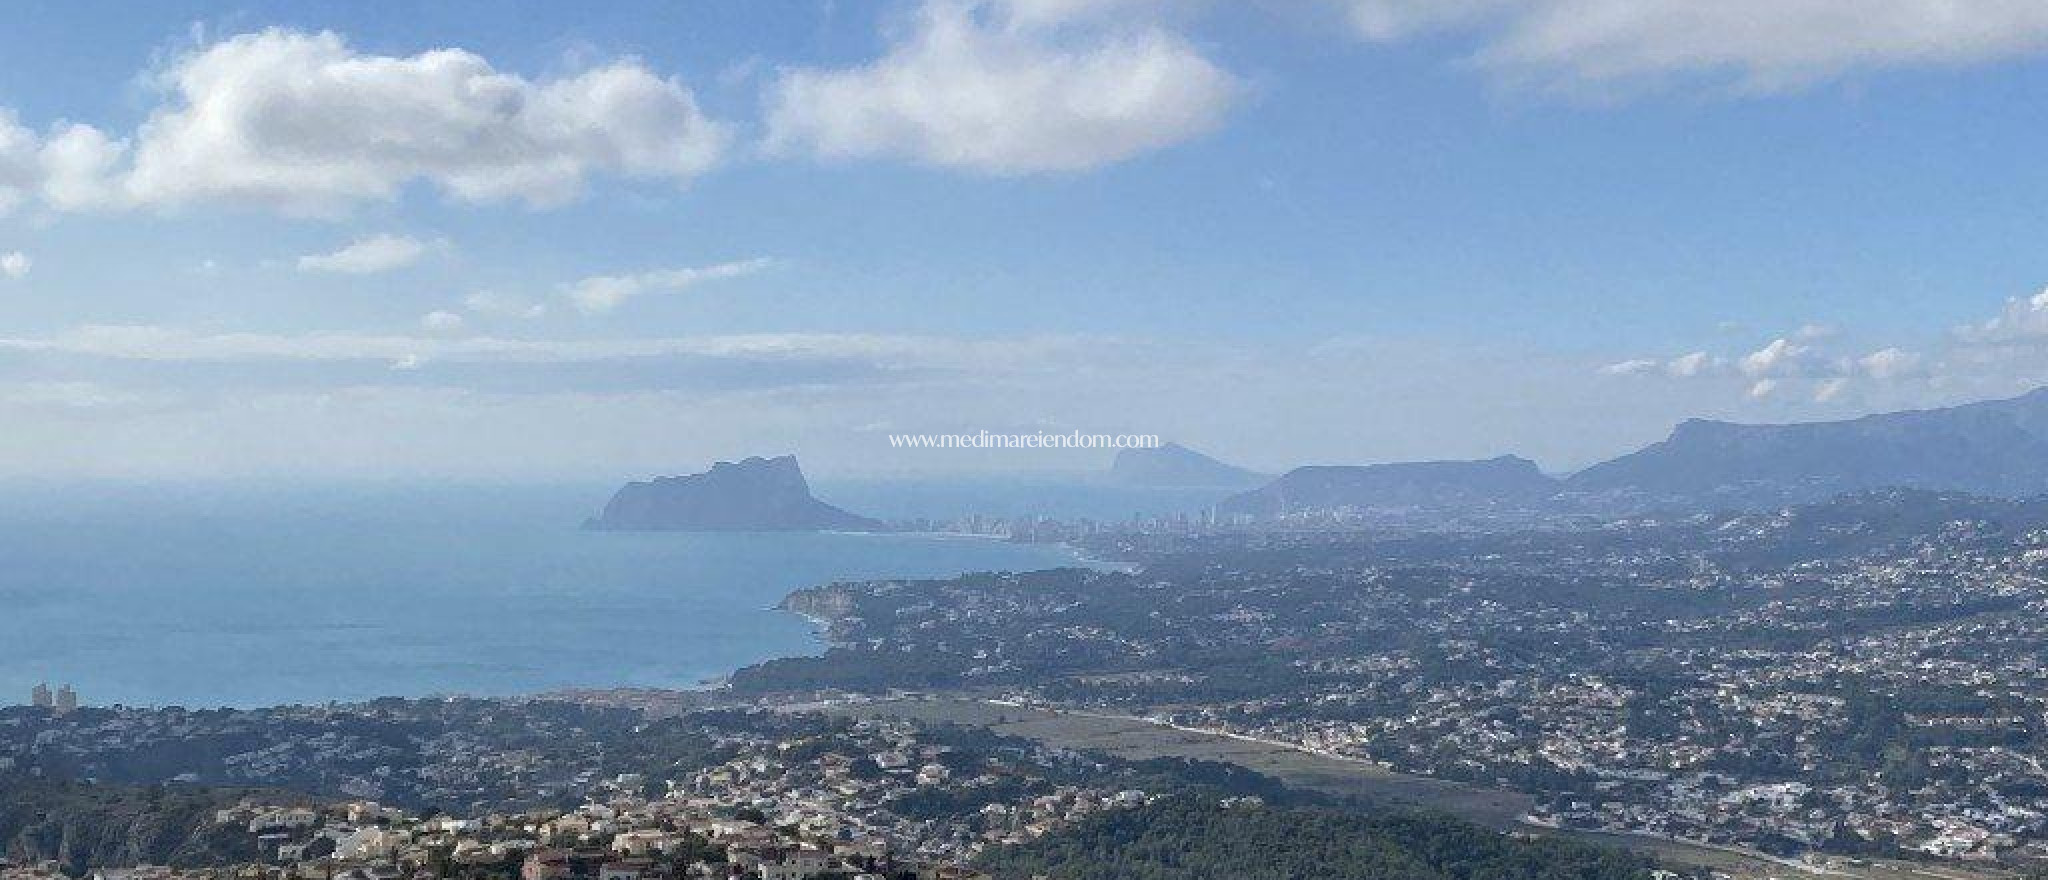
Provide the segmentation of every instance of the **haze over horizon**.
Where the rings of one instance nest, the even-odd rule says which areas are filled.
[[[448,3],[391,9],[350,4],[35,4],[0,40],[0,478],[588,479],[695,469],[714,460],[797,452],[813,476],[1080,471],[1107,465],[1109,451],[949,453],[889,449],[889,433],[1072,431],[1158,434],[1245,468],[1521,455],[1566,472],[1660,439],[1683,418],[1797,422],[2009,396],[2048,383],[2048,300],[2039,155],[2048,14],[2024,5],[1881,0],[1852,18],[1806,2],[1608,4],[1597,0],[1448,4],[1377,0],[1228,4],[1198,0],[895,0],[878,4],[617,3],[593,9]]]

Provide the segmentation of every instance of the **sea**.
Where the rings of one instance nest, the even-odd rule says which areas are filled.
[[[0,485],[0,704],[23,702],[38,683],[71,684],[86,705],[239,707],[357,701],[383,696],[518,695],[568,688],[698,687],[762,659],[816,654],[824,647],[812,623],[772,607],[792,589],[842,580],[933,577],[1096,564],[1065,547],[933,534],[736,533],[732,534],[585,532],[580,522],[602,506],[611,486],[393,485]],[[1037,514],[1107,519],[1195,510],[1216,500],[1212,493],[1165,493],[1053,484],[955,484],[870,482],[819,486],[821,497],[866,514],[891,518]]]

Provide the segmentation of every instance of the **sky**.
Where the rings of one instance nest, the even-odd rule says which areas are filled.
[[[0,478],[578,479],[680,472],[744,455],[798,453],[815,477],[1100,468],[1106,451],[892,451],[889,433],[1070,431],[1157,434],[1254,468],[1521,454],[1562,473],[1662,438],[1682,418],[1805,421],[2011,395],[2048,383],[2047,7],[2031,0],[728,0],[635,3],[27,2],[0,32]]]

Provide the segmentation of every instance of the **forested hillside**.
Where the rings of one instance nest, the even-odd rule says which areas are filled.
[[[144,864],[203,866],[255,860],[254,840],[243,827],[218,825],[214,821],[215,810],[237,803],[244,792],[227,789],[106,785],[39,779],[20,774],[0,774],[0,838],[5,856],[20,861],[55,860],[75,876],[93,867]]]
[[[1332,811],[1242,806],[1227,807],[1191,798],[1175,798],[1137,809],[1112,812],[1023,845],[990,850],[979,865],[1004,880],[1043,876],[1059,880],[1463,880],[1645,880],[1653,863],[1628,853],[1556,839],[1528,840],[1507,836],[1453,818],[1425,815],[1371,816]]]

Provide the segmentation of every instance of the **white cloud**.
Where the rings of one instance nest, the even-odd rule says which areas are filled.
[[[766,257],[701,267],[659,270],[631,275],[599,276],[587,278],[566,287],[565,294],[579,310],[592,314],[607,313],[627,300],[650,292],[676,292],[710,281],[740,277],[758,272],[773,265],[773,261]]]
[[[1999,315],[1979,325],[1962,328],[1958,333],[1968,341],[1996,343],[2048,338],[2048,288],[2030,297],[2009,299]]]
[[[32,267],[33,261],[27,254],[17,251],[0,254],[0,276],[9,279],[21,279],[28,275]]]
[[[49,205],[60,210],[73,211],[116,207],[126,201],[116,172],[128,147],[127,142],[117,141],[89,125],[75,124],[60,128],[42,146],[39,152],[42,196]]]
[[[489,291],[478,291],[463,297],[463,307],[473,313],[491,317],[532,319],[546,315],[547,308],[545,304]]]
[[[1871,353],[1859,359],[1857,363],[1863,373],[1877,380],[1892,380],[1921,374],[1922,359],[1920,355],[1895,347],[1889,347]]]
[[[1724,371],[1727,362],[1702,350],[1664,360],[1649,358],[1631,359],[1609,364],[1601,368],[1600,372],[1609,375],[1647,375],[1659,373],[1676,378],[1692,378]]]
[[[202,202],[235,202],[303,214],[334,214],[363,202],[392,200],[413,182],[425,182],[462,201],[555,204],[577,196],[591,177],[606,174],[684,182],[715,165],[730,139],[726,127],[703,115],[689,89],[628,58],[559,78],[534,80],[495,69],[486,59],[462,49],[441,48],[410,56],[366,54],[351,47],[338,34],[273,29],[229,38],[176,57],[155,78],[165,98],[130,139],[117,139],[87,125],[64,126],[42,143],[6,115],[0,115],[0,206],[22,200],[32,188],[59,210],[165,207]]]
[[[2048,5],[2034,0],[1674,0],[1337,0],[1361,37],[1381,41],[1405,38],[1426,31],[1456,29],[1481,35],[1474,62],[1500,76],[1547,85],[1599,85],[1701,76],[1757,92],[1795,87],[1862,70],[1902,66],[1958,66],[2023,56],[2048,50]]]
[[[427,245],[410,237],[382,234],[358,240],[334,252],[300,257],[297,262],[299,270],[353,274],[368,274],[390,271],[412,265],[427,252]]]
[[[1663,373],[1678,379],[1705,378],[1704,386],[1734,388],[1723,380],[1740,379],[1753,399],[1811,395],[1814,404],[1840,403],[1855,391],[1858,405],[1877,403],[1912,405],[1927,402],[1926,394],[1937,394],[1936,401],[1953,402],[1966,392],[1985,399],[2040,387],[2048,376],[2048,289],[2036,294],[2007,300],[1997,314],[1987,320],[1958,327],[1925,350],[1890,344],[1858,354],[1847,352],[1837,330],[1825,325],[1807,325],[1746,354],[1726,359],[1701,351],[1663,361]],[[1648,374],[1655,371],[1655,360],[1644,358],[1611,363],[1600,370],[1608,374]]]
[[[1812,347],[1793,342],[1787,338],[1778,338],[1762,348],[1743,357],[1738,365],[1744,375],[1754,378],[1791,378],[1810,377],[1826,372],[1825,363]]]
[[[421,326],[430,331],[440,333],[453,332],[461,329],[465,323],[464,318],[459,314],[444,310],[437,310],[424,315],[421,319]]]
[[[784,71],[767,96],[767,150],[780,155],[807,153],[826,158],[897,158],[1000,174],[1080,170],[1112,163],[1189,140],[1217,127],[1242,90],[1236,79],[1179,37],[1153,24],[1120,25],[1093,14],[1104,0],[995,4],[965,0],[926,0],[913,29],[883,57],[863,67],[837,70],[795,69]]]
[[[1720,362],[1706,352],[1698,351],[1674,358],[1665,365],[1666,372],[1673,376],[1684,378],[1697,376],[1718,366]]]
[[[38,156],[39,142],[35,133],[20,125],[14,113],[6,108],[0,108],[0,215],[5,215],[30,198],[40,185],[41,175]]]
[[[1600,372],[1607,375],[1641,375],[1656,371],[1660,365],[1658,361],[1650,359],[1631,359],[1606,365],[1601,368]]]

